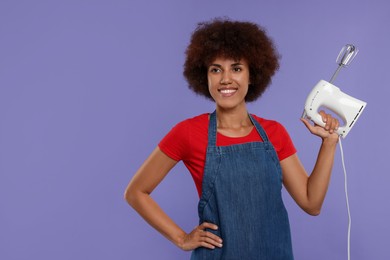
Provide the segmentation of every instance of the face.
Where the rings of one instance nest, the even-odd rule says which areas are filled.
[[[248,63],[244,60],[235,60],[227,58],[217,58],[208,66],[208,83],[209,91],[218,106],[225,109],[231,109],[243,106],[245,107],[245,97],[248,91],[249,81],[249,68]]]

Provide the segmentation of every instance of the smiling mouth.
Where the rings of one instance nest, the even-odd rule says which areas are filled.
[[[226,88],[222,89],[217,90],[223,95],[229,96],[235,93],[237,90],[236,88]]]

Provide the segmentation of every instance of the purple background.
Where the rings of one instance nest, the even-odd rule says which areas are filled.
[[[366,110],[343,143],[349,180],[349,194],[353,221],[352,232],[352,259],[389,259],[390,208],[388,186],[390,180],[388,168],[389,125],[388,118],[390,39],[390,4],[386,1],[204,1],[118,1],[27,1],[1,0],[0,8],[0,259],[187,259],[190,253],[181,251],[146,224],[124,201],[123,192],[128,182],[143,161],[174,124],[188,117],[214,110],[213,104],[189,92],[182,75],[183,53],[197,22],[220,16],[253,21],[265,26],[282,56],[281,68],[263,98],[249,106],[251,113],[280,121],[288,129],[308,172],[313,167],[320,141],[311,135],[299,120],[307,94],[319,79],[329,80],[336,67],[335,59],[342,46],[347,43],[357,44],[360,52],[350,67],[341,71],[335,83],[345,92],[368,103]],[[296,259],[346,259],[347,217],[344,193],[344,178],[338,149],[330,188],[320,217],[311,217],[302,212],[288,195],[284,193],[293,231],[293,243]],[[173,219],[188,232],[197,224],[197,196],[192,179],[183,165],[179,163],[152,195]]]

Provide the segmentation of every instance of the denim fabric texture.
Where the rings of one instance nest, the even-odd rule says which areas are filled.
[[[281,194],[282,184],[282,175],[279,161],[276,152],[260,124],[249,115],[252,122],[262,138],[264,142],[253,142],[228,146],[216,146],[217,127],[216,122],[216,112],[214,111],[210,116],[208,134],[208,144],[201,197],[198,205],[199,223],[208,222],[214,223],[219,227],[217,231],[208,230],[223,238],[223,247],[212,249],[201,247],[194,250],[191,256],[192,260],[278,260],[292,260],[293,256],[289,222],[287,212],[283,203]]]

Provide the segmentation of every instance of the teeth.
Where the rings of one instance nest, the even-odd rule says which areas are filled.
[[[224,94],[228,94],[236,92],[236,89],[224,89],[219,91]]]

